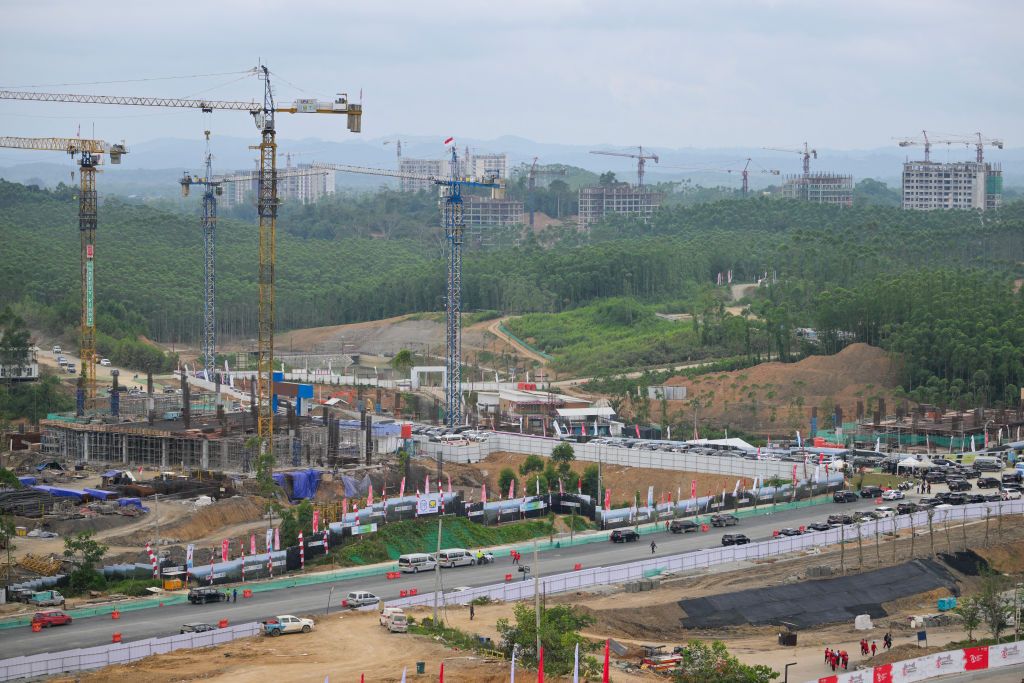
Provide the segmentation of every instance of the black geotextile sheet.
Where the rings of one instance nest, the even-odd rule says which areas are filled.
[[[679,604],[687,616],[681,620],[685,628],[711,628],[743,624],[760,625],[789,623],[801,628],[844,621],[852,622],[857,615],[867,614],[874,618],[886,616],[882,603],[943,587],[956,591],[956,580],[941,564],[930,560],[916,560],[900,565],[838,578],[811,580],[775,587],[719,594],[703,598],[682,600]]]

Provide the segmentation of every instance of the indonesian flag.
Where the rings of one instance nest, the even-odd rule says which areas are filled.
[[[487,500],[487,496],[486,485],[484,482],[481,487],[481,502],[485,504],[486,504]]]
[[[792,476],[792,482],[795,487],[797,484],[797,465],[793,465]]]
[[[581,422],[581,434],[582,436],[586,436],[586,426],[585,422]]]
[[[515,479],[512,479],[510,482],[508,497],[510,500],[514,498],[515,485],[516,483]]]
[[[445,139],[443,144],[447,145],[453,143],[454,139],[454,137],[449,137]],[[442,670],[443,672],[443,668],[442,666]]]
[[[691,499],[696,497],[697,491],[697,480],[693,479],[695,480],[691,480],[691,496],[690,494]]]
[[[400,489],[399,498],[405,497],[404,496],[404,494],[406,481],[405,477],[403,477],[400,484]]]
[[[610,489],[605,489],[605,496],[604,507],[606,511],[611,511],[611,498]]]

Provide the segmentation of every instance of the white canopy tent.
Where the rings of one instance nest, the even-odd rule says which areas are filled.
[[[897,463],[897,473],[899,472],[900,468],[917,470],[920,469],[928,469],[936,466],[928,460],[918,460],[912,457],[905,458],[907,459],[902,460]]]

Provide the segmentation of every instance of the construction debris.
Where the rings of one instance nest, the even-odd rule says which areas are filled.
[[[25,556],[17,560],[18,566],[42,576],[53,576],[60,572],[62,568],[62,560],[54,555],[44,557],[27,554]]]

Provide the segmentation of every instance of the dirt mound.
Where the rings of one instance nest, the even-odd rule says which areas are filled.
[[[198,540],[233,525],[260,520],[265,512],[265,502],[256,497],[233,497],[196,510],[160,530],[161,537],[179,542],[188,542]],[[143,528],[137,532],[106,540],[110,545],[121,546],[140,546],[153,539],[153,528]]]
[[[1008,574],[1019,574],[1024,573],[1024,541],[1018,540],[1012,542],[986,547],[975,548],[976,554],[997,572]]]
[[[972,550],[954,552],[953,554],[941,553],[938,556],[943,562],[960,573],[967,576],[977,576],[983,571],[989,568],[987,561]]]
[[[808,425],[812,408],[818,408],[819,424],[823,425],[837,403],[842,407],[845,420],[856,416],[857,401],[865,404],[884,397],[892,405],[892,391],[897,385],[901,366],[888,353],[876,347],[860,343],[850,345],[837,354],[829,356],[811,356],[796,363],[769,362],[742,370],[704,375],[692,379],[679,376],[671,378],[665,384],[688,387],[686,401],[668,401],[668,412],[693,413],[689,402],[696,398],[701,400],[700,418],[717,426],[731,426],[756,434],[790,434]]]

